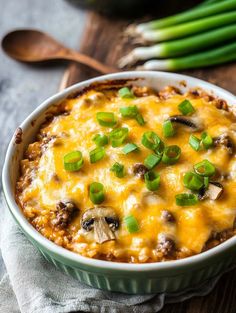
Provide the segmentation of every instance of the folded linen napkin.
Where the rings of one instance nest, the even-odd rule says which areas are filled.
[[[44,259],[23,234],[9,213],[2,195],[0,195],[0,206],[1,210],[0,219],[0,247],[7,271],[0,283],[0,312],[3,313],[9,312],[14,313],[57,313],[82,312],[105,313],[150,313],[159,312],[163,307],[165,303],[179,302],[194,296],[200,296],[205,295],[213,289],[219,277],[215,278],[201,286],[191,290],[176,294],[134,295],[129,295],[104,291],[89,287],[62,273]]]

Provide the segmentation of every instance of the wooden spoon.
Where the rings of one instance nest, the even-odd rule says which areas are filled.
[[[19,61],[28,62],[39,62],[53,60],[68,60],[77,62],[86,65],[91,68],[92,68],[101,73],[105,74],[113,72],[117,72],[118,70],[109,66],[105,65],[94,59],[84,54],[82,54],[72,49],[66,47],[47,34],[43,32],[37,30],[25,29],[12,31],[6,34],[2,40],[2,47],[5,52],[11,57]]]

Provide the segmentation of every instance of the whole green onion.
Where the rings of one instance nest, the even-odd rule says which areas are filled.
[[[236,11],[231,11],[233,12],[228,12],[219,14],[212,16],[190,21],[182,24],[172,26],[161,29],[153,30],[148,30],[141,33],[141,41],[156,42],[164,41],[181,38],[182,37],[187,37],[187,36],[206,31],[212,29],[230,24],[235,22],[236,18]]]
[[[127,153],[133,152],[139,150],[138,146],[136,144],[132,143],[127,143],[129,144],[126,144],[122,150],[124,153],[125,154],[129,154]]]
[[[110,112],[98,112],[96,116],[97,118],[97,120],[101,126],[109,127],[113,127],[117,123],[115,119],[114,113]]]
[[[106,135],[102,134],[97,134],[93,137],[92,141],[93,140],[98,147],[100,147],[104,146],[108,144],[108,137]]]
[[[203,132],[201,135],[202,143],[205,149],[210,149],[208,148],[212,147],[213,143],[213,139],[212,138],[207,132]]]
[[[184,186],[189,189],[194,191],[198,191],[199,190],[203,187],[204,183],[203,178],[195,173],[191,172],[186,172],[183,178]]]
[[[91,201],[95,204],[100,204],[104,201],[105,197],[104,188],[102,184],[98,182],[93,182],[89,187],[89,196]]]
[[[192,52],[218,44],[222,43],[228,40],[232,40],[236,38],[236,24],[233,24],[219,28],[206,32],[189,37],[172,41],[170,41],[152,46],[148,47],[140,47],[136,48],[127,55],[122,58],[120,62],[121,67],[132,64],[140,60],[147,60],[147,59],[178,56]],[[236,8],[236,0],[235,3]]]
[[[195,110],[190,101],[186,99],[178,105],[178,108],[180,112],[184,115],[190,115],[195,112]]]
[[[90,154],[90,163],[95,163],[100,160],[104,158],[105,154],[105,149],[103,147],[99,147],[97,148],[96,148],[91,151],[90,150],[89,156]]]
[[[118,94],[121,98],[130,99],[136,98],[135,97],[132,91],[127,87],[122,87],[124,88],[119,89]]]
[[[189,144],[195,151],[199,151],[201,146],[201,142],[200,139],[199,139],[195,136],[191,134],[189,138]]]
[[[79,151],[74,151],[65,155],[63,161],[64,159],[64,169],[67,171],[72,171],[70,172],[77,171],[83,166],[83,162],[82,153]]]
[[[156,191],[159,187],[160,183],[160,175],[157,173],[153,171],[148,171],[150,172],[145,173],[144,177],[146,186],[148,190],[152,191]]]
[[[160,70],[173,71],[189,69],[201,67],[206,67],[220,64],[229,62],[236,61],[236,43],[234,42],[232,43],[226,44],[222,47],[215,47],[210,50],[205,51],[186,56],[181,57],[177,58],[162,60],[152,60],[145,63],[141,66],[137,67],[137,69],[142,70]]]
[[[124,128],[118,128],[111,131],[109,135],[112,147],[117,147],[121,146],[124,142],[128,135],[129,130],[128,129],[123,127]]]
[[[133,215],[129,215],[124,218],[124,221],[126,225],[127,229],[129,233],[134,233],[139,231],[139,227],[138,223],[136,219]]]
[[[163,133],[165,137],[170,137],[174,136],[175,132],[174,126],[173,125],[171,121],[170,120],[166,120],[163,124]]]
[[[113,172],[114,172],[117,177],[120,178],[124,177],[124,165],[121,164],[117,162],[113,164],[113,166],[109,169]]]
[[[194,205],[198,203],[198,199],[196,195],[194,194],[188,193],[184,193],[182,194],[178,194],[175,196],[176,200],[176,204],[179,206],[189,206]]]
[[[197,174],[201,176],[213,176],[215,174],[216,170],[215,166],[210,162],[208,160],[204,160],[194,165],[194,169]]]
[[[147,148],[152,150],[158,153],[159,151],[161,154],[161,149],[163,153],[163,143],[159,136],[154,132],[152,131],[148,131],[144,133],[141,140],[142,144]]]
[[[222,1],[222,0],[217,3],[213,3],[212,5],[206,6],[201,7],[201,6],[190,9],[175,15],[156,20],[150,22],[137,25],[135,29],[133,29],[133,32],[135,32],[139,34],[144,32],[148,30],[159,29],[186,22],[204,18],[204,17],[209,16],[228,11],[232,11],[236,8],[236,4],[234,0],[230,0]]]
[[[175,145],[173,145],[166,147],[164,150],[162,158],[162,162],[168,165],[171,165],[176,163],[179,159],[181,154],[181,150],[179,146]]]
[[[162,157],[161,155],[151,154],[147,156],[144,161],[144,165],[150,170],[160,163]]]

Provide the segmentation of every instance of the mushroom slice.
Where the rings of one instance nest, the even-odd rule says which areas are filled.
[[[171,122],[180,124],[188,127],[191,128],[192,131],[199,131],[203,129],[202,124],[197,118],[194,118],[181,115],[173,115],[175,116],[170,116],[169,119]]]
[[[199,192],[198,196],[199,200],[203,200],[207,198],[211,200],[215,200],[219,199],[223,192],[223,185],[218,182],[210,182],[208,188],[202,188]]]
[[[81,220],[81,225],[84,230],[89,231],[93,230],[94,232],[94,238],[96,242],[101,244],[102,243],[110,240],[114,240],[115,238],[115,233],[114,235],[115,230],[119,227],[119,221],[117,216],[113,209],[110,207],[96,207],[88,210],[84,213]]]
[[[223,134],[215,138],[214,139],[214,145],[216,146],[220,146],[225,147],[225,150],[226,148],[229,154],[233,154],[234,150],[234,144],[231,138],[231,137],[226,134]]]

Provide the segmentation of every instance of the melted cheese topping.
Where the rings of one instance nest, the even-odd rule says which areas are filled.
[[[17,198],[26,216],[35,227],[45,236],[56,243],[85,256],[130,262],[147,262],[164,260],[166,255],[157,249],[159,234],[164,234],[174,241],[177,252],[171,258],[180,258],[199,253],[213,232],[221,232],[227,229],[232,229],[236,213],[236,161],[235,154],[230,155],[225,147],[217,147],[208,150],[194,151],[188,143],[191,130],[181,125],[176,126],[176,134],[168,139],[163,137],[163,122],[172,115],[180,114],[178,104],[188,97],[196,111],[193,116],[203,124],[203,129],[213,137],[227,133],[236,143],[236,135],[233,126],[233,117],[230,113],[218,109],[205,97],[196,97],[189,93],[185,95],[175,94],[163,98],[153,93],[133,99],[122,99],[117,94],[115,89],[99,91],[91,90],[77,98],[65,100],[62,105],[69,114],[56,115],[51,122],[41,128],[38,142],[29,145],[26,155],[26,159],[22,161],[22,175],[18,184]],[[207,199],[189,207],[180,207],[175,204],[175,194],[190,192],[183,186],[183,174],[193,169],[193,165],[203,160],[207,159],[216,166],[224,191],[220,199],[214,201]],[[168,166],[161,162],[155,169],[161,176],[160,188],[154,193],[147,190],[143,179],[134,175],[133,166],[137,163],[142,163],[151,152],[141,144],[141,137],[145,131],[155,131],[167,145],[177,145],[181,147],[182,153],[178,163]],[[89,185],[93,182],[101,182],[105,189],[105,200],[102,205],[112,207],[119,218],[120,225],[115,234],[116,239],[99,244],[95,242],[93,231],[87,231],[81,228],[81,218],[84,212],[94,206],[89,197]],[[92,139],[98,133],[109,135],[110,128],[100,126],[96,119],[96,112],[113,112],[119,121],[116,127],[126,127],[130,130],[126,142],[136,143],[140,150],[126,155],[121,151],[123,147],[113,148],[109,143],[105,148],[106,154],[104,158],[96,163],[90,165],[89,152],[96,147]],[[79,208],[79,212],[64,229],[58,228],[52,225],[52,217],[56,211],[56,203],[69,199]],[[77,149],[83,153],[84,166],[78,172],[69,172],[64,169],[63,162],[64,155]],[[136,105],[146,121],[145,126],[140,126],[135,119],[123,119],[119,113],[119,107]],[[137,232],[130,234],[124,222],[124,217],[131,214],[136,218],[141,229]],[[110,169],[115,162],[123,163],[125,170],[125,176],[118,179]],[[161,217],[163,210],[168,210],[176,220],[171,223],[163,221]],[[194,133],[199,139],[202,131]],[[54,139],[45,144],[45,138]]]

